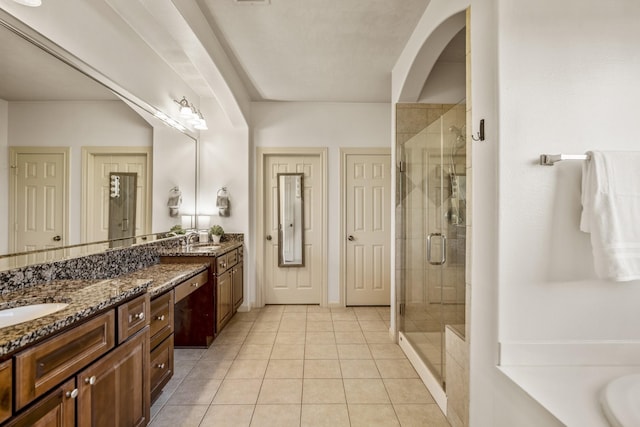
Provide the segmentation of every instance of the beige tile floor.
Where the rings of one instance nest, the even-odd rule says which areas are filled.
[[[209,349],[176,349],[175,354],[175,375],[152,407],[152,426],[234,426],[329,426],[333,427],[348,426],[450,426],[447,421],[400,348],[389,339],[389,309],[368,307],[331,309],[314,306],[268,306],[248,313],[238,313]]]

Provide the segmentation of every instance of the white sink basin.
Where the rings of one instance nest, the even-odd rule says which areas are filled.
[[[10,326],[42,317],[54,313],[67,307],[69,305],[65,303],[46,303],[42,304],[36,304],[0,310],[0,328]]]

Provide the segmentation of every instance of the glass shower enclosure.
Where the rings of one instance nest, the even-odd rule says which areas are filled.
[[[398,330],[401,339],[408,343],[445,391],[446,390],[444,330],[448,326],[464,338],[465,312],[466,187],[466,140],[465,136],[466,108],[464,101],[454,105],[399,104],[397,108],[397,157],[399,164],[397,176],[396,223]]]

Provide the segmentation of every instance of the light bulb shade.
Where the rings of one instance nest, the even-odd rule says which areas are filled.
[[[31,7],[37,7],[41,6],[42,3],[41,0],[12,0],[16,3]]]
[[[207,130],[208,128],[205,120],[204,119],[200,119],[198,123],[194,125],[194,128],[198,130]]]

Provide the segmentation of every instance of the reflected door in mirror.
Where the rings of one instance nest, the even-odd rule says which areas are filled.
[[[109,177],[110,186],[109,197],[109,215],[108,238],[110,240],[135,236],[136,225],[137,173],[111,173]],[[120,241],[113,242],[112,246],[120,246],[129,244],[128,240]]]
[[[304,266],[304,223],[303,173],[281,173],[277,175],[278,185],[278,210],[279,244],[279,266]]]
[[[64,223],[67,187],[67,174],[68,150],[61,148],[29,147],[12,147],[11,152],[11,210],[12,232],[12,252],[19,252],[60,247],[66,242],[66,232]]]

